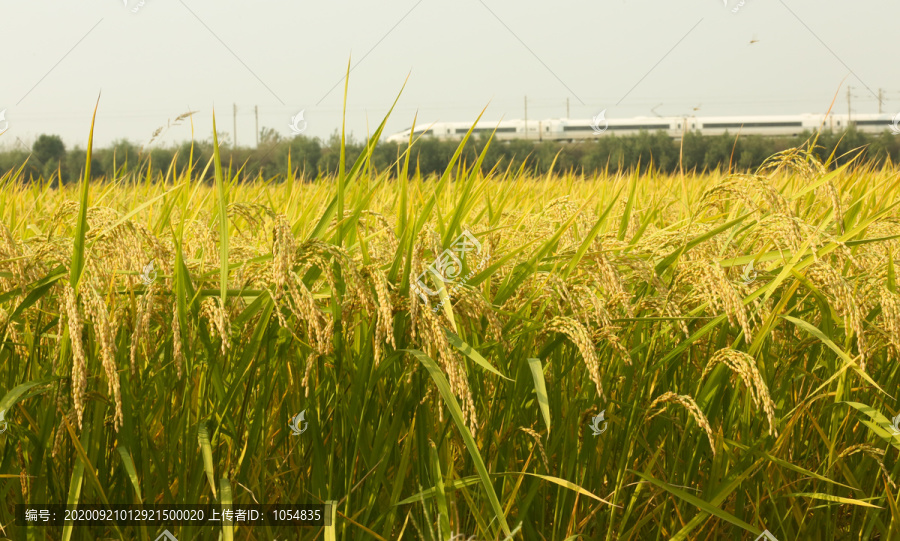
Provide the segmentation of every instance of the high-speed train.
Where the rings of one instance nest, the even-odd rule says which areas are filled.
[[[608,118],[602,113],[591,119],[506,120],[497,122],[481,121],[474,127],[473,136],[494,133],[494,138],[500,140],[527,139],[531,140],[574,141],[592,139],[608,135],[632,135],[645,131],[653,133],[661,130],[671,137],[678,139],[686,132],[698,132],[702,135],[740,134],[749,135],[775,135],[792,136],[807,131],[842,131],[851,123],[859,131],[869,133],[880,133],[886,130],[900,135],[900,114],[892,116],[887,114],[854,114],[850,117],[846,114],[808,114],[777,116],[679,117],[638,117],[618,119]],[[421,135],[443,139],[461,139],[470,129],[472,123],[460,122],[438,122],[428,125],[417,126],[412,135],[414,140]],[[410,128],[387,137],[387,141],[401,143],[409,141]]]

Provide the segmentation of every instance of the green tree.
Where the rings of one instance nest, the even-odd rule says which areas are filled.
[[[57,163],[65,157],[65,146],[61,138],[57,135],[51,135],[41,134],[32,146],[33,156],[43,164],[52,161]]]
[[[33,157],[38,163],[34,165],[40,168],[42,178],[50,180],[59,170],[60,174],[60,181],[65,182],[66,172],[64,163],[66,155],[65,146],[60,136],[42,134],[37,139],[33,145],[32,149]]]

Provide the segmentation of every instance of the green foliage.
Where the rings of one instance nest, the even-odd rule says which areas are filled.
[[[632,136],[606,136],[590,142],[570,143],[524,141],[495,141],[489,149],[481,166],[481,171],[526,169],[536,174],[575,172],[587,175],[633,170],[675,173],[682,167],[688,171],[754,171],[772,154],[804,144],[810,134],[793,137],[771,137],[728,134],[712,137],[688,132],[682,141],[672,139],[661,132],[645,133]],[[298,135],[287,139],[271,128],[262,128],[259,148],[232,148],[225,133],[219,134],[226,140],[220,141],[223,164],[243,164],[241,180],[301,178],[310,181],[337,174],[340,166],[341,140],[337,132],[326,140]],[[125,140],[116,141],[110,148],[94,150],[94,176],[111,178],[120,172],[133,172],[141,178],[151,166],[155,178],[164,176],[173,161],[179,169],[190,167],[189,157],[193,146],[193,167],[202,170],[213,154],[212,139],[166,147],[155,145],[145,150]],[[900,161],[900,139],[886,131],[878,136],[853,131],[820,134],[814,154],[823,159],[835,151],[840,163],[846,163],[850,150],[861,149],[865,159],[879,166]],[[420,138],[409,154],[413,170],[424,176],[441,175],[459,146],[457,141]],[[378,171],[389,171],[407,145],[381,143],[374,150],[368,164]],[[73,149],[60,155],[64,183],[77,178],[84,160],[83,150]],[[60,158],[45,160],[46,151],[35,155],[37,165],[31,165],[24,178],[43,176],[47,180],[60,164]],[[0,151],[0,174],[19,168],[28,156],[20,150]],[[486,146],[487,135],[466,143],[461,162],[472,164]],[[364,151],[365,144],[348,136],[345,145],[345,164],[354,163]],[[200,180],[213,183],[213,173],[210,169]]]
[[[65,156],[65,146],[61,138],[56,135],[40,135],[33,145],[32,150],[35,159],[42,163],[54,162],[55,163],[61,161]]]

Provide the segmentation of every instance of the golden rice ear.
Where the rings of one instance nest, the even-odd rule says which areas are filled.
[[[221,340],[220,350],[222,355],[226,355],[231,346],[231,334],[230,323],[226,309],[222,305],[221,297],[209,296],[201,301],[201,313],[207,320],[208,330],[211,336],[218,336]]]
[[[108,394],[113,397],[115,408],[113,423],[117,432],[123,422],[123,417],[119,377],[115,360],[117,347],[115,341],[116,325],[110,315],[105,301],[91,284],[83,282],[81,290],[85,313],[89,316],[100,344],[100,359],[107,378]]]
[[[848,457],[861,452],[868,456],[876,461],[882,474],[885,479],[892,487],[896,489],[897,485],[891,478],[890,474],[884,464],[883,459],[886,451],[869,444],[862,443],[849,446],[838,454],[838,458]]]
[[[686,408],[693,417],[697,423],[706,433],[714,456],[716,453],[715,438],[708,420],[699,408],[693,398],[687,395],[681,395],[671,392],[666,392],[653,400],[647,410],[652,413],[644,420],[649,420],[662,412],[662,406],[658,410],[654,410],[655,407],[667,403],[676,403],[681,405]]]
[[[862,327],[863,316],[861,308],[862,303],[858,299],[853,289],[841,273],[824,261],[819,260],[806,268],[806,277],[834,303],[835,310],[845,321],[845,326],[856,338],[857,346],[860,356],[860,368],[865,372],[868,353],[866,336]]]
[[[63,282],[62,284],[68,330],[73,353],[72,376],[72,396],[75,415],[80,429],[82,425],[86,384],[87,380],[86,367],[86,359],[83,347],[82,334],[82,328],[83,324],[74,290],[68,282]]]
[[[27,500],[29,496],[29,476],[27,472],[25,458],[22,449],[22,442],[21,440],[16,443],[16,456],[20,471],[19,479],[23,497]]]
[[[422,315],[425,322],[422,338],[423,343],[428,344],[429,355],[437,361],[447,377],[451,392],[461,399],[460,407],[462,408],[467,427],[475,434],[477,431],[478,423],[472,394],[467,375],[463,367],[461,357],[451,345],[448,340],[444,329],[445,325],[441,323],[440,316],[435,315],[430,309],[422,310]],[[439,415],[443,415],[443,411],[439,411]],[[438,404],[444,404],[439,399]]]
[[[889,290],[883,287],[879,287],[879,304],[881,308],[881,313],[879,317],[882,329],[886,333],[889,345],[889,351],[894,359],[900,357],[900,295]]]
[[[747,343],[752,342],[752,334],[748,315],[743,303],[743,298],[720,265],[706,260],[692,260],[683,262],[676,277],[676,285],[687,285],[692,287],[692,291],[688,298],[696,298],[698,303],[707,303],[716,311],[724,312],[728,317],[729,323],[738,325],[744,333],[744,338]]]
[[[545,330],[559,332],[567,336],[576,346],[581,354],[591,379],[595,385],[598,395],[601,399],[605,400],[599,369],[599,361],[594,347],[586,330],[582,325],[570,318],[564,317],[555,317],[545,326]]]
[[[550,472],[550,464],[545,451],[541,436],[537,432],[530,428],[523,427],[519,427],[519,431],[520,430],[531,436],[534,440],[538,448],[543,461],[548,472]]]
[[[717,364],[725,364],[736,375],[742,380],[757,408],[762,408],[766,415],[770,434],[777,437],[778,433],[775,424],[774,404],[767,386],[757,368],[755,359],[746,353],[729,348],[725,348],[716,352],[709,360],[701,375],[702,380]]]

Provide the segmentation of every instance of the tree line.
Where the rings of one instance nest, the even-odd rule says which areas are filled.
[[[629,136],[608,135],[595,140],[573,143],[550,141],[491,141],[481,167],[483,171],[523,169],[532,173],[573,172],[587,175],[628,170],[675,172],[681,168],[700,172],[716,170],[753,171],[774,153],[801,145],[813,135],[809,132],[793,137],[742,135],[703,136],[698,133],[687,133],[682,140],[674,140],[661,131]],[[220,150],[223,162],[245,180],[274,178],[292,172],[307,180],[338,173],[340,158],[340,135],[334,134],[326,140],[301,136],[284,138],[270,128],[264,128],[258,147],[234,147],[220,136]],[[180,174],[190,165],[192,149],[195,175],[200,175],[213,154],[213,144],[211,139],[145,149],[127,140],[115,141],[108,148],[93,148],[91,168],[93,177],[117,178],[133,172],[166,174],[173,165]],[[0,152],[0,176],[23,169],[19,179],[69,183],[81,178],[87,151],[78,147],[67,149],[58,135],[40,135],[29,150],[21,147]],[[900,160],[900,139],[886,131],[880,134],[867,134],[851,129],[844,132],[824,132],[818,137],[816,152],[824,159],[833,154],[839,164],[861,151],[863,159],[878,166]],[[410,155],[410,171],[425,175],[442,174],[460,145],[458,141],[421,138],[413,145]],[[399,171],[398,162],[408,145],[382,142],[374,147],[371,166],[380,171]],[[459,161],[473,164],[489,141],[485,136],[468,140]],[[351,164],[366,150],[366,142],[351,140],[346,143],[346,163]],[[207,179],[212,179],[212,168],[206,172]]]

